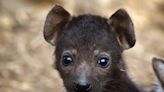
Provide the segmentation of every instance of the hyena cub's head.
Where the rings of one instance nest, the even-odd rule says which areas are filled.
[[[64,82],[65,87],[68,92],[101,92],[106,89],[104,88],[110,81],[115,80],[121,77],[120,69],[124,69],[124,65],[121,59],[121,55],[123,50],[133,47],[135,43],[135,38],[133,24],[128,14],[124,9],[120,9],[115,13],[108,19],[102,18],[102,17],[90,14],[81,15],[77,17],[71,16],[63,7],[59,5],[55,5],[51,10],[47,16],[44,28],[44,36],[47,42],[51,44],[56,46],[55,54],[56,56],[56,62],[55,60],[56,67],[60,74]]]

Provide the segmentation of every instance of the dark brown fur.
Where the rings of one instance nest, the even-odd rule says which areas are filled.
[[[91,84],[92,88],[88,91],[84,92],[142,92],[142,90],[136,85],[131,80],[128,76],[126,72],[126,67],[122,55],[123,50],[133,47],[135,43],[135,38],[133,24],[130,18],[125,10],[121,9],[118,11],[108,19],[96,15],[88,14],[82,15],[77,17],[73,17],[63,8],[59,5],[56,5],[50,12],[48,16],[45,24],[44,35],[46,40],[51,44],[56,46],[55,54],[56,56],[56,60],[55,62],[56,68],[59,72],[64,82],[65,89],[69,92],[83,92],[81,91],[76,91],[74,87],[74,83],[84,81]],[[99,66],[98,61],[101,57],[105,57],[109,59],[110,64],[104,68]],[[73,62],[67,66],[62,64],[62,59],[64,55],[68,55],[72,58]]]

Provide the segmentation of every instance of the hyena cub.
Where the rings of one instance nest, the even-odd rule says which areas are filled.
[[[67,92],[142,92],[142,90],[130,79],[125,71],[126,69],[122,56],[122,52],[126,49],[128,49],[134,46],[136,40],[135,39],[134,27],[131,19],[127,12],[123,9],[120,9],[113,14],[109,19],[104,18],[100,16],[90,14],[86,14],[75,17],[73,16],[60,5],[55,5],[49,13],[48,13],[44,28],[44,36],[47,42],[57,47],[55,51],[56,59],[55,63],[56,68],[59,72],[62,79],[63,79],[65,88],[66,88]]]

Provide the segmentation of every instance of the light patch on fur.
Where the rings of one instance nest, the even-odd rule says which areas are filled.
[[[99,50],[95,50],[94,53],[94,55],[97,55],[100,51]]]
[[[124,71],[123,72],[127,70],[121,69],[120,70],[120,71]]]
[[[78,73],[80,73],[80,76],[78,82],[88,82],[87,77],[88,74],[89,76],[91,69],[90,71],[90,67],[85,61],[81,63],[78,67]]]
[[[71,49],[73,50],[66,50],[62,53],[65,54],[77,54],[77,50],[75,49]]]
[[[95,50],[94,53],[95,56],[100,55],[101,56],[105,56],[110,57],[110,54],[105,52],[100,52],[100,50]]]
[[[160,73],[161,71],[161,75],[163,73],[164,69],[164,63],[160,61],[158,61],[159,62],[156,62],[157,69],[158,69]]]
[[[108,19],[107,23],[110,25],[112,24],[113,20],[112,19]]]
[[[120,45],[120,47],[121,45],[123,49],[129,49],[130,47],[128,43],[125,39],[125,37],[122,38],[122,41],[120,41],[120,40],[117,36],[117,40]]]
[[[122,43],[123,49],[129,49],[130,47],[128,43],[125,39],[125,36]]]
[[[53,37],[50,41],[51,44],[54,45],[55,45],[55,42],[57,37],[56,32],[54,37],[53,35]]]
[[[118,37],[117,36],[117,40],[120,46],[122,46],[122,45]]]
[[[154,86],[153,84],[153,90],[150,92],[164,92],[164,90],[161,85],[158,79],[156,78],[158,77],[154,77],[155,79],[154,84],[153,82]]]
[[[163,79],[164,81],[163,77],[164,79],[164,65],[163,60],[154,58],[153,61],[153,68],[155,72],[156,76],[155,78],[155,82],[154,85],[155,83],[153,91],[154,89],[155,91],[156,92],[164,92],[163,83],[164,85],[163,81],[164,83]],[[157,80],[157,78],[158,78],[158,79]]]

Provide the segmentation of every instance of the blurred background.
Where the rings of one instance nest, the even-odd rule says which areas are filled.
[[[64,92],[64,88],[61,80],[56,70],[52,66],[55,56],[53,57],[54,47],[49,44],[44,40],[43,35],[43,27],[46,16],[50,9],[56,4],[60,4],[73,15],[78,16],[76,15],[90,13],[100,15],[107,18],[117,10],[120,8],[126,9],[132,19],[134,23],[137,41],[135,46],[132,49],[124,51],[124,57],[127,63],[128,71],[130,76],[138,85],[147,90],[151,89],[152,85],[154,82],[154,73],[151,65],[151,61],[153,57],[159,57],[164,59],[164,0],[0,0],[0,92]]]

